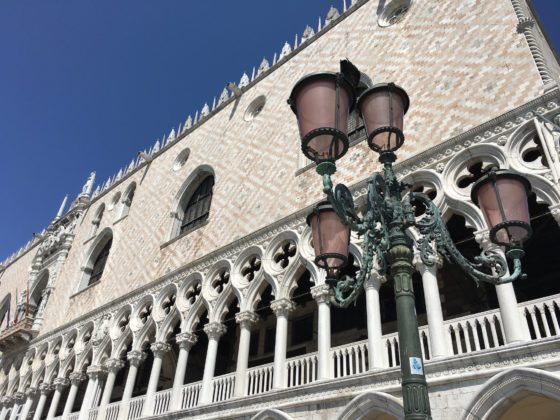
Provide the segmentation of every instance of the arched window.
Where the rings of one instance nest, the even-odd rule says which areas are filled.
[[[11,298],[11,294],[9,292],[8,295],[3,298],[0,304],[0,329],[6,327],[7,325],[7,316],[9,316],[8,311],[10,303]]]
[[[121,203],[122,203],[120,211],[117,220],[121,219],[127,216],[130,210],[131,205],[134,197],[136,187],[136,183],[134,181],[127,189],[124,194]]]
[[[89,278],[88,286],[95,283],[100,280],[103,273],[112,243],[112,238],[110,238],[101,250],[98,255],[94,262],[90,279]]]
[[[212,191],[214,183],[214,177],[210,175],[204,179],[191,196],[183,210],[183,216],[180,228],[179,234],[182,234],[203,223],[208,218],[212,197]]]
[[[113,240],[113,235],[111,229],[105,228],[95,239],[88,252],[84,266],[81,269],[82,275],[78,285],[77,292],[99,282],[104,272],[109,255]]]
[[[102,219],[105,208],[105,204],[101,204],[97,210],[93,219],[89,234],[89,237],[93,237],[96,233],[99,227],[100,223]]]

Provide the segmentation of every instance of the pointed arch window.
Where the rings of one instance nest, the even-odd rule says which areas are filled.
[[[112,238],[110,238],[101,250],[98,255],[93,265],[92,270],[91,276],[88,283],[88,286],[93,284],[97,282],[101,279],[112,244]]]
[[[136,184],[134,181],[128,188],[124,194],[124,195],[121,201],[121,207],[117,220],[119,220],[127,216],[130,210],[131,205],[135,194]]]
[[[212,193],[214,184],[214,177],[210,175],[204,179],[191,196],[183,210],[184,215],[180,227],[179,235],[183,234],[206,221],[208,219],[212,197]]]

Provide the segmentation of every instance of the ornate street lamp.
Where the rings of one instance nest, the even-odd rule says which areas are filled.
[[[318,73],[305,77],[296,83],[288,101],[297,117],[300,130],[303,154],[317,163],[317,171],[323,178],[323,189],[329,200],[315,207],[307,220],[311,228],[317,265],[327,271],[327,283],[334,288],[331,301],[335,306],[345,307],[356,300],[373,268],[376,259],[379,273],[393,279],[396,302],[405,419],[431,419],[427,387],[424,373],[412,281],[413,242],[405,232],[410,227],[418,228],[421,237],[416,244],[424,264],[431,266],[435,264],[434,246],[449,261],[457,264],[476,281],[502,284],[523,277],[520,260],[523,256],[522,244],[531,234],[527,198],[530,187],[529,182],[518,174],[502,170],[494,170],[485,175],[472,188],[472,200],[479,205],[489,228],[491,241],[505,247],[507,257],[513,260],[513,273],[509,274],[507,263],[500,252],[486,250],[472,262],[463,257],[454,245],[438,209],[426,194],[408,191],[408,186],[397,180],[391,164],[397,159],[394,153],[404,143],[403,124],[409,105],[409,97],[403,89],[392,83],[378,84],[362,93],[357,102],[365,127],[370,148],[377,152],[384,171],[375,173],[368,179],[367,206],[362,218],[357,215],[351,192],[346,186],[339,184],[333,189],[331,177],[336,171],[335,161],[347,151],[349,143],[346,134],[347,113],[353,108],[356,75],[348,75],[349,62],[341,62],[341,73]],[[342,273],[341,269],[347,264],[350,229],[364,236],[362,265],[355,279]],[[414,214],[413,200],[426,206],[425,214],[417,219]]]

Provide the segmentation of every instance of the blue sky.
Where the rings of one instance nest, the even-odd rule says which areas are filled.
[[[243,72],[249,73],[265,57],[270,61],[287,40],[293,45],[295,34],[301,35],[308,24],[316,30],[319,17],[324,18],[332,4],[342,11],[343,0],[244,0],[240,1],[134,0],[82,0],[18,1],[0,0],[0,142],[2,154],[0,169],[1,204],[0,209],[0,262],[16,251],[52,220],[65,194],[74,200],[91,171],[97,171],[97,183],[103,182],[134,158],[137,151],[147,148],[169,131],[219,95],[228,81],[238,82]],[[533,0],[556,47],[560,47],[560,31],[557,24],[560,14],[560,6],[557,0]]]

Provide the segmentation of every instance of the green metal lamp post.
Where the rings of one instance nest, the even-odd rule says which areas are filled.
[[[327,282],[332,288],[331,303],[340,307],[346,307],[357,298],[376,261],[379,273],[392,279],[395,293],[405,419],[431,419],[431,413],[420,344],[412,279],[413,243],[405,230],[416,226],[422,237],[416,244],[424,264],[432,267],[435,262],[434,243],[440,254],[449,261],[458,264],[475,280],[498,284],[525,277],[521,272],[522,244],[531,234],[527,198],[530,185],[522,176],[504,170],[490,171],[473,186],[472,199],[481,209],[489,228],[492,242],[506,247],[506,256],[513,260],[513,273],[509,274],[506,260],[498,252],[485,251],[472,262],[463,257],[454,245],[438,209],[426,194],[408,191],[410,186],[398,181],[392,167],[396,159],[394,152],[404,143],[403,120],[409,106],[409,97],[403,89],[392,83],[378,84],[368,89],[355,101],[356,77],[346,71],[341,61],[341,73],[313,73],[296,82],[288,101],[297,118],[301,136],[303,153],[317,163],[317,172],[323,177],[323,190],[328,199],[317,205],[307,219],[311,229],[316,258],[315,263],[327,272]],[[349,112],[357,105],[364,121],[369,147],[378,153],[383,170],[372,175],[367,182],[367,205],[362,217],[358,216],[350,190],[341,183],[333,189],[331,177],[336,171],[335,161],[348,151],[347,125]],[[363,236],[363,262],[355,279],[342,274],[341,269],[347,264],[350,229]],[[423,217],[415,218],[413,201],[425,204],[426,211]]]

